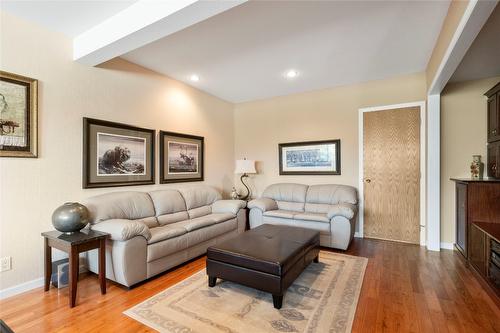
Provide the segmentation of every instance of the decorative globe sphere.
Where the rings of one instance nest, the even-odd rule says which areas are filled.
[[[52,219],[52,223],[55,229],[61,232],[69,234],[77,232],[86,226],[89,222],[89,213],[87,208],[83,205],[79,203],[75,202],[68,202],[59,207],[53,212]]]

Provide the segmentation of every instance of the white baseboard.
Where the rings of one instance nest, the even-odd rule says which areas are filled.
[[[21,293],[29,291],[36,288],[42,287],[44,284],[44,279],[45,278],[41,277],[36,279],[23,283],[1,290],[0,291],[0,299],[3,299],[17,295]]]
[[[358,238],[362,238],[364,237],[360,236],[359,232],[355,232],[354,235],[354,237]]]
[[[444,249],[453,250],[454,248],[454,243],[441,242],[440,244],[440,248]]]
[[[0,290],[0,300],[20,294],[31,290],[37,288],[44,286],[44,277],[40,277],[40,278],[19,284],[2,290]],[[87,266],[80,264],[79,269],[79,274],[88,272]]]

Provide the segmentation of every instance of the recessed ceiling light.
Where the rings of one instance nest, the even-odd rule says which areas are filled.
[[[287,71],[285,75],[287,79],[292,79],[298,76],[298,72],[295,70],[293,69],[291,69]]]
[[[194,82],[198,82],[200,79],[200,77],[198,75],[194,74],[190,76],[190,80]]]

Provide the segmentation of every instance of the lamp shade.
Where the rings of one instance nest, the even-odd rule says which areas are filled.
[[[236,164],[235,173],[238,174],[251,174],[256,173],[255,165],[255,161],[253,160],[241,159],[243,160],[236,160]]]

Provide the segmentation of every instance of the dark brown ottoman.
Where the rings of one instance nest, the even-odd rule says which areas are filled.
[[[273,297],[274,308],[281,309],[283,296],[287,289],[300,274],[312,261],[318,262],[319,246],[319,232],[308,229],[287,226],[269,225],[265,224],[244,233],[236,237],[209,248],[207,252],[207,273],[209,277],[209,287],[215,286],[217,278],[230,281],[271,293]]]

